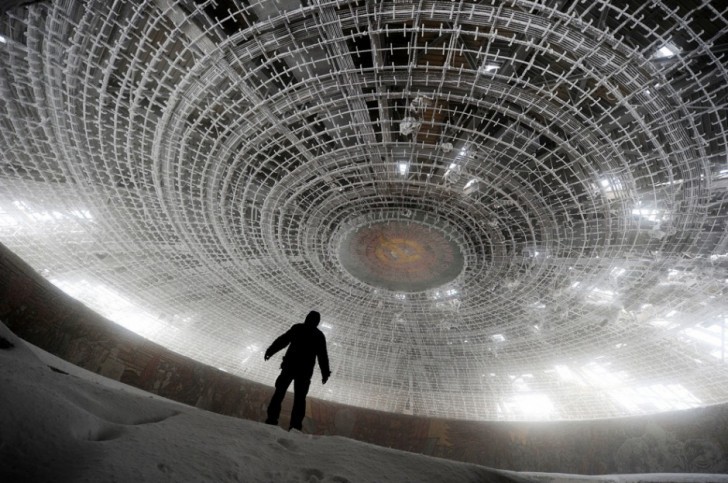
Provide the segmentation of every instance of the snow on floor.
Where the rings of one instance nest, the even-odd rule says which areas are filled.
[[[0,337],[13,344],[12,348],[0,349],[0,482],[287,482],[575,482],[665,482],[728,482],[728,475],[625,475],[598,477],[500,471],[478,466],[394,450],[335,436],[313,436],[216,414],[163,399],[74,367],[24,343],[0,323]],[[49,364],[68,373],[52,371]]]

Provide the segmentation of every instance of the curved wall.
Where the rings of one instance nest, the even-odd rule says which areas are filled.
[[[503,423],[436,419],[378,412],[309,398],[304,431],[316,434],[335,434],[394,448],[511,470],[591,474],[658,472],[728,473],[728,404],[644,417],[574,422]],[[19,336],[53,354],[84,368],[162,396],[204,409],[228,415],[262,421],[272,386],[247,381],[167,350],[107,320],[57,289],[0,243],[0,320]],[[287,396],[281,416],[281,426],[287,427],[291,398]]]

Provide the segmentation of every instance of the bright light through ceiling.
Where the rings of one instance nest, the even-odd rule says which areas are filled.
[[[728,306],[728,119],[728,12],[716,2],[582,2],[236,1],[107,1],[35,3],[6,11],[0,19],[0,240],[64,290],[123,325],[174,350],[248,379],[273,384],[278,364],[264,363],[261,350],[311,308],[321,310],[335,375],[327,386],[313,384],[314,397],[400,413],[472,419],[585,419],[662,411],[728,401],[726,353]]]

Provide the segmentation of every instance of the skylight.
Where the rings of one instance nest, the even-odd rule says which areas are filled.
[[[618,179],[602,179],[598,182],[605,192],[611,192],[623,189],[622,188],[622,182]]]
[[[679,53],[679,49],[675,45],[671,43],[667,43],[661,47],[655,52],[654,57],[656,59],[664,59],[673,57]]]
[[[399,162],[398,165],[398,169],[399,173],[403,176],[407,175],[409,168],[409,163],[407,162]]]
[[[640,217],[650,221],[658,221],[660,218],[662,213],[661,210],[656,209],[652,208],[632,208],[632,214]]]

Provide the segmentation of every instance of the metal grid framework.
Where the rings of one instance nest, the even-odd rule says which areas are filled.
[[[279,367],[263,362],[262,349],[314,307],[321,311],[335,375],[327,386],[313,385],[313,396],[343,403],[401,413],[480,420],[601,418],[728,402],[728,367],[725,360],[728,274],[728,4],[716,1],[363,1],[228,0],[62,1],[15,7],[0,17],[0,240],[52,281],[110,318],[167,347],[246,378],[271,384]],[[342,242],[359,231],[389,223],[436,231],[462,254],[462,271],[443,285],[419,291],[394,291],[362,281],[342,265]]]

